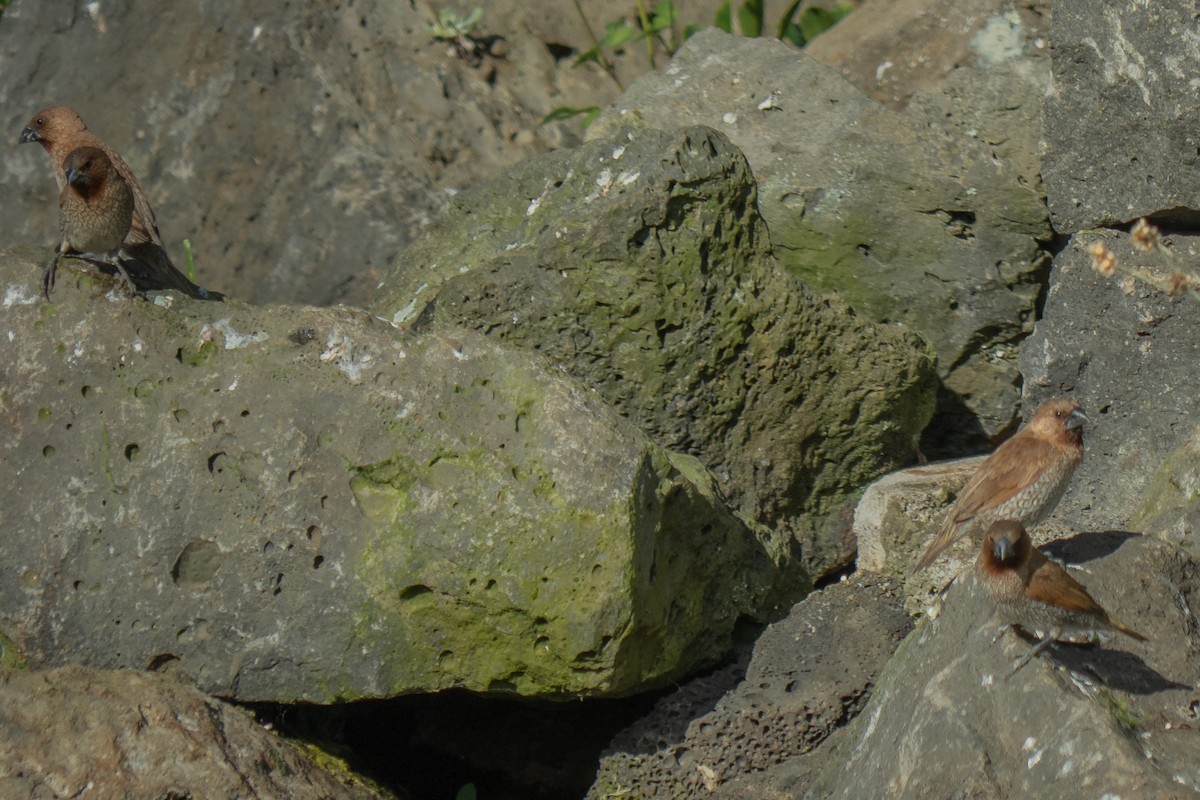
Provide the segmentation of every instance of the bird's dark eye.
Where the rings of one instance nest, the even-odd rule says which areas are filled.
[[[42,117],[37,117],[34,124],[38,127],[43,127],[45,124],[45,119]]]

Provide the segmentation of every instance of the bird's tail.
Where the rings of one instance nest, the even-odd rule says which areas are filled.
[[[1109,616],[1105,621],[1115,629],[1139,641],[1148,641],[1148,637],[1143,635],[1129,627],[1120,621]]]
[[[196,299],[217,301],[225,299],[222,294],[196,285],[177,269],[164,249],[153,241],[134,245],[127,245],[122,252],[129,257],[121,260],[138,290],[143,292],[148,291],[174,289]]]
[[[934,538],[926,547],[918,559],[914,567],[914,572],[923,570],[933,563],[941,553],[957,540],[966,531],[966,526],[961,526],[950,524],[943,524]]]

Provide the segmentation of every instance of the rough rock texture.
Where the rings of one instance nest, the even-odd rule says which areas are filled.
[[[867,0],[858,9],[804,47],[806,56],[833,68],[867,95],[896,109],[905,107],[914,93],[927,90],[937,92],[945,88],[944,79],[952,75],[976,71],[985,75],[997,65],[1023,57],[1048,58],[1045,36],[1049,26],[1048,3],[1007,0]],[[1025,104],[1021,109],[1036,110],[1036,104]],[[1020,138],[1039,135],[1036,128]]]
[[[620,795],[622,788],[632,788],[632,796],[642,798],[717,797],[762,798],[771,771],[812,750],[861,708],[880,669],[912,624],[891,592],[891,585],[869,576],[830,585],[795,606],[787,618],[768,627],[759,638],[740,685],[727,686],[740,670],[736,664],[709,677],[690,682],[660,702],[652,713],[617,737],[602,760],[596,782],[587,797],[597,799]]]
[[[858,547],[857,567],[860,571],[885,575],[898,580],[908,611],[915,613],[923,611],[935,594],[968,563],[978,556],[978,541],[968,536],[954,544],[930,567],[916,574],[912,574],[912,566],[938,529],[956,496],[985,458],[981,456],[902,470],[883,477],[868,487],[855,509],[854,532]]]
[[[1085,797],[1200,798],[1200,764],[1197,760],[1196,685],[1200,678],[1200,636],[1195,615],[1200,600],[1197,564],[1169,544],[1134,535],[1110,532],[1083,534],[1052,549],[1055,556],[1086,566],[1077,576],[1106,608],[1153,640],[1144,644],[1122,637],[1101,646],[1055,645],[1006,681],[1011,665],[1030,646],[1011,630],[992,644],[997,629],[988,603],[970,573],[949,590],[939,616],[919,624],[885,667],[869,703],[829,754],[819,777],[807,787],[792,786],[792,795],[813,798],[1062,798],[1065,786]]]
[[[326,702],[451,687],[555,696],[625,694],[685,673],[723,655],[739,616],[764,613],[788,545],[755,538],[718,498],[710,476],[695,459],[663,450],[595,397],[538,360],[467,330],[406,334],[358,310],[201,304],[164,294],[151,304],[108,292],[65,262],[52,305],[38,292],[39,257],[0,256],[5,328],[0,347],[0,414],[9,433],[0,444],[0,467],[9,478],[0,509],[0,628],[34,665],[178,667],[207,692],[243,699]]]
[[[1172,542],[1186,551],[1194,558],[1200,559],[1200,427],[1196,427],[1183,445],[1170,454],[1149,482],[1142,502],[1133,516],[1131,527]]]
[[[1053,80],[1046,101],[1044,177],[1051,219],[1056,230],[1065,233],[1130,221],[1154,213],[1194,227],[1200,217],[1197,169],[1200,158],[1200,103],[1194,81],[1200,62],[1200,38],[1197,34],[1195,4],[1187,0],[1112,3],[1107,0],[1061,0],[1053,6],[1051,34],[1054,49]]]
[[[1155,280],[1165,279],[1173,269],[1171,261],[1188,269],[1200,261],[1200,238],[1172,235],[1171,256],[1136,253],[1123,233],[1106,235],[1082,234],[1074,236],[1056,258],[1044,316],[1022,348],[1020,362],[1025,379],[1026,408],[1033,408],[1050,395],[1068,394],[1080,401],[1092,421],[1084,433],[1085,456],[1059,506],[1060,516],[1076,530],[1124,529],[1145,497],[1152,478],[1166,459],[1186,441],[1196,426],[1196,399],[1200,394],[1200,302],[1191,296],[1171,297],[1149,281],[1134,277],[1128,270],[1136,267]],[[1093,271],[1088,250],[1093,243],[1104,243],[1117,258],[1118,273],[1110,279]]]
[[[263,729],[241,710],[211,698],[172,678],[128,670],[103,671],[79,667],[67,667],[45,672],[0,670],[0,795],[9,800],[24,798],[253,798],[288,800],[395,797],[391,793],[369,786],[329,756],[311,754]]]
[[[451,214],[400,259],[374,310],[398,324],[419,325],[436,320],[467,326],[552,358],[667,447],[695,454],[720,477],[723,490],[745,517],[799,536],[806,565],[814,576],[848,564],[854,550],[847,538],[850,505],[869,480],[907,461],[933,406],[933,373],[928,351],[916,337],[871,324],[834,300],[822,301],[774,262],[755,203],[754,182],[744,159],[725,137],[705,127],[670,132],[640,131],[532,160],[458,196]]]
[[[0,140],[13,146],[24,123],[39,109],[57,102],[75,107],[94,130],[129,161],[154,205],[169,250],[183,269],[183,239],[191,239],[202,284],[256,302],[364,302],[395,254],[444,208],[446,192],[494,174],[504,166],[575,140],[568,126],[538,124],[554,107],[609,103],[619,90],[595,65],[571,70],[572,48],[590,47],[584,26],[572,4],[489,0],[475,34],[486,40],[500,35],[508,55],[472,66],[427,32],[445,3],[356,0],[337,4],[284,2],[254,6],[223,0],[177,5],[141,0],[83,4],[70,0],[16,0],[6,8],[0,30]],[[39,147],[14,147],[5,155],[7,190],[0,197],[8,246],[19,243],[52,245],[57,234],[54,182]],[[584,0],[588,18],[605,22],[630,12],[625,0]],[[632,47],[616,58],[620,74],[643,68],[644,48]],[[687,21],[712,21],[711,10],[686,4]],[[472,4],[452,6],[465,16]]]
[[[829,69],[778,41],[730,37],[712,29],[692,37],[663,72],[645,75],[588,131],[590,139],[629,125],[668,129],[703,123],[723,132],[744,152],[759,183],[758,201],[780,263],[819,290],[837,293],[858,311],[880,322],[903,323],[933,343],[944,388],[931,434],[930,453],[979,448],[1014,427],[1021,383],[1016,367],[1017,344],[1030,332],[1046,268],[1041,243],[1051,232],[1038,187],[1036,132],[1046,71],[1035,62],[1018,61],[973,77],[964,73],[939,91],[915,98],[909,110],[900,114],[876,103]]]

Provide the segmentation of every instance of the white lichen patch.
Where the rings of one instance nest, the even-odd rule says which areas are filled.
[[[3,307],[7,308],[15,306],[36,304],[39,300],[39,295],[31,293],[26,284],[9,284],[6,290],[3,301]]]
[[[1022,54],[1024,39],[1024,30],[1017,12],[1010,12],[1006,14],[991,17],[982,29],[972,38],[970,45],[985,65],[997,65],[1016,58]]]
[[[1027,761],[1027,768],[1031,769],[1038,764],[1042,760],[1045,750],[1044,748],[1038,747],[1037,741],[1034,737],[1030,736],[1023,741],[1022,750],[1029,754]]]
[[[231,318],[227,317],[205,326],[202,332],[202,338],[209,328],[218,332],[223,336],[225,349],[239,349],[249,345],[265,341],[270,337],[265,331],[250,334],[239,332],[232,325]]]
[[[527,218],[532,216],[538,210],[545,199],[551,191],[552,187],[547,185],[540,194],[529,203],[525,212]]]
[[[343,374],[354,384],[361,382],[363,373],[366,368],[375,358],[369,353],[364,353],[356,357],[354,353],[354,345],[349,336],[343,333],[339,327],[335,327],[327,339],[325,348],[319,357],[322,363],[334,363]]]
[[[584,198],[585,202],[590,202],[607,195],[613,185],[613,178],[612,171],[606,168],[600,171],[595,180],[596,190],[588,195]]]
[[[391,323],[395,326],[399,326],[410,319],[417,313],[416,310],[418,300],[422,294],[428,287],[428,283],[423,283],[414,293],[414,297],[405,305],[398,310],[391,318]]]

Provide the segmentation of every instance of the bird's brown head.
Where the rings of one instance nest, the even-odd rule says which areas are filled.
[[[1055,398],[1044,403],[1036,410],[1029,424],[1029,428],[1041,438],[1071,445],[1082,445],[1083,425],[1090,421],[1080,406],[1074,401],[1068,398]]]
[[[100,188],[104,182],[116,173],[107,155],[97,147],[85,146],[73,150],[67,157],[63,165],[67,183],[71,187],[83,197],[88,197]]]
[[[981,559],[984,572],[997,573],[1007,570],[1018,569],[1029,559],[1032,545],[1024,526],[1017,520],[999,520],[992,523],[985,534],[981,552]]]
[[[78,114],[70,108],[63,106],[55,106],[44,109],[33,116],[20,135],[20,143],[39,142],[47,149],[50,149],[56,141],[64,141],[73,135],[88,129]]]

